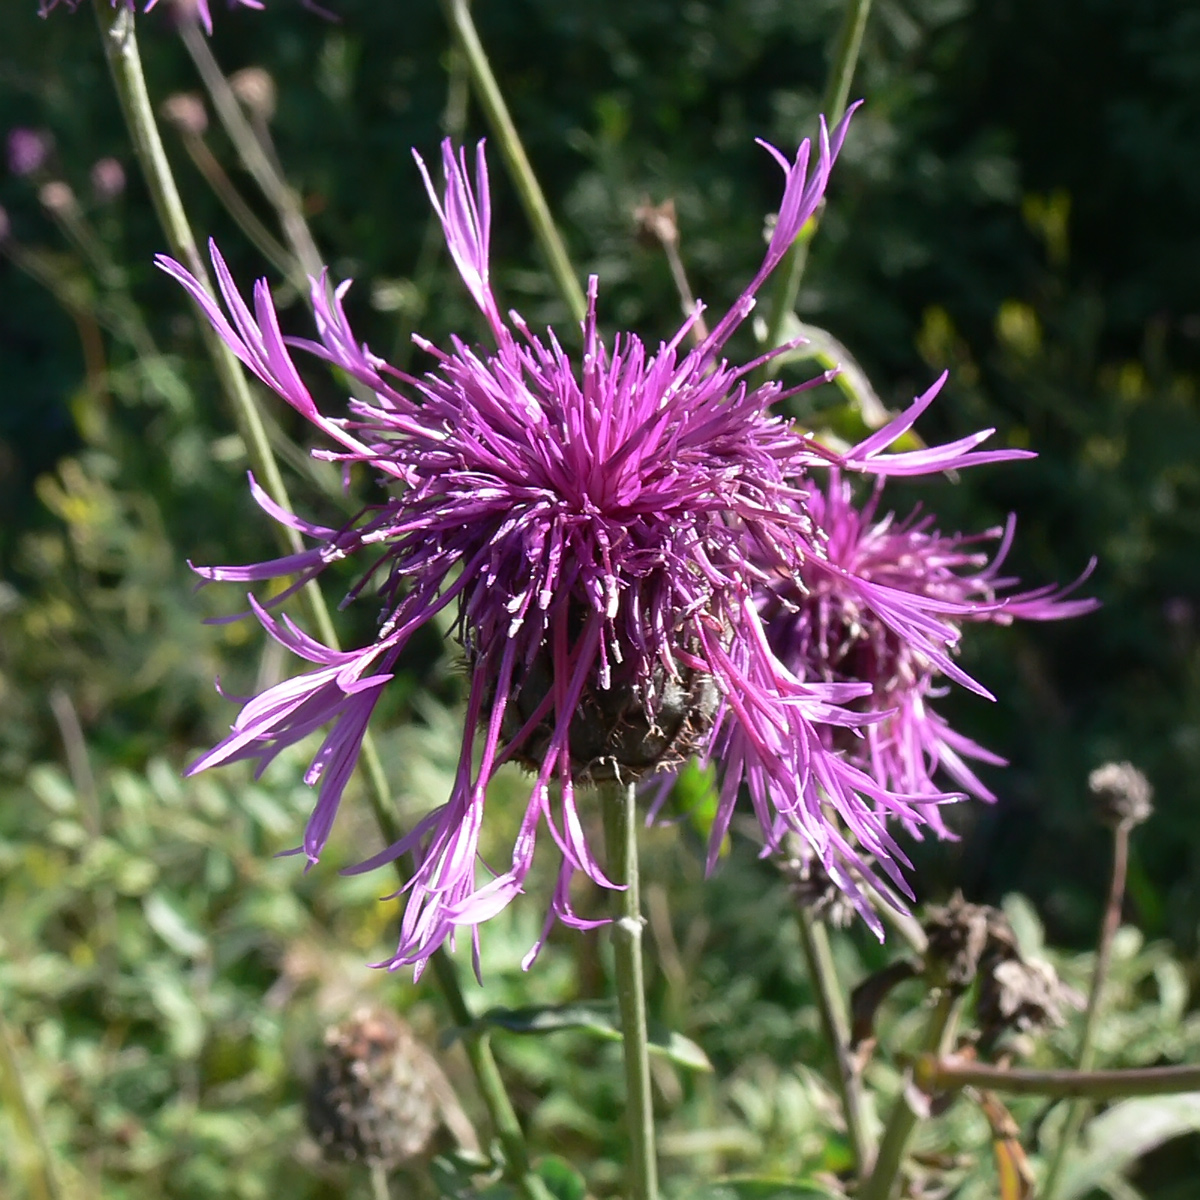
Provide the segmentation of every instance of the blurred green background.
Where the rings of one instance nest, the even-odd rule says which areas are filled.
[[[334,869],[374,848],[366,820],[352,818],[322,867],[308,876],[271,854],[295,843],[308,801],[292,758],[257,787],[236,770],[182,784],[180,769],[233,718],[213,679],[237,696],[290,670],[249,625],[202,625],[240,603],[234,588],[195,590],[186,562],[241,562],[274,554],[270,528],[247,494],[244,457],[180,292],[150,266],[164,245],[128,148],[90,12],[37,18],[35,0],[0,5],[0,126],[48,130],[56,148],[38,177],[0,179],[9,228],[0,274],[0,987],[50,1132],[83,1195],[332,1195],[359,1185],[302,1157],[280,1167],[277,1148],[299,1138],[297,1095],[322,1022],[346,1008],[331,982],[400,999],[430,1034],[438,1025],[423,988],[361,968],[386,952],[397,910],[374,902],[379,880],[339,880]],[[1066,625],[973,631],[963,663],[998,696],[995,705],[958,693],[941,702],[955,724],[1012,762],[986,775],[1000,802],[955,811],[960,842],[914,847],[919,898],[1027,896],[1056,945],[1079,951],[1093,943],[1108,869],[1108,836],[1089,815],[1085,775],[1105,758],[1132,758],[1157,787],[1157,815],[1135,838],[1128,916],[1192,982],[1200,906],[1200,555],[1200,142],[1200,11],[1187,1],[876,0],[852,94],[866,98],[837,167],[798,310],[851,348],[888,406],[900,406],[947,367],[952,378],[921,430],[936,441],[994,424],[998,443],[1036,448],[1038,460],[888,493],[900,512],[923,499],[948,527],[977,529],[1020,515],[1011,567],[1029,584],[1073,579],[1094,553],[1101,612]],[[828,0],[478,1],[478,27],[579,270],[600,275],[602,324],[657,338],[678,326],[678,303],[662,253],[638,240],[633,208],[673,197],[692,289],[720,312],[759,263],[763,217],[777,201],[778,172],[753,137],[789,146],[813,131],[841,6]],[[216,0],[214,51],[226,70],[263,66],[279,88],[272,134],[333,274],[357,279],[348,304],[357,332],[382,354],[411,355],[407,334],[481,333],[439,247],[409,148],[431,157],[447,124],[486,132],[462,88],[437,4],[336,0],[336,24],[286,0],[230,13]],[[747,1075],[817,1045],[794,947],[756,947],[786,904],[767,869],[736,849],[717,883],[700,884],[693,843],[661,835],[663,882],[692,992],[666,974],[655,986],[726,1074]],[[410,810],[440,798],[461,688],[453,657],[432,635],[412,647],[380,721],[386,766]],[[574,1100],[560,1058],[509,1047],[535,1126],[612,1164],[615,1071]],[[576,938],[560,938],[528,979],[513,969],[541,916],[515,911],[490,931],[488,1003],[567,999],[598,987]],[[569,325],[495,155],[493,273],[503,299],[535,324]],[[269,270],[164,128],[197,234],[215,235],[242,281]],[[159,12],[139,22],[153,96],[200,88],[190,62]],[[39,187],[58,179],[74,188],[100,249],[72,242],[39,200]],[[295,461],[288,477],[302,511],[321,520],[350,505],[329,477]],[[88,170],[106,154],[124,163],[130,185],[115,202],[89,198]],[[1147,1195],[1189,1197],[1190,1149],[1146,1176]],[[217,128],[206,142],[265,221],[268,217]],[[700,1112],[731,1111],[729,1079],[686,1097]],[[340,615],[345,639],[370,637],[375,614],[369,602]],[[307,332],[304,307],[282,291],[290,331]],[[326,412],[341,401],[334,381],[311,374]],[[306,445],[310,431],[275,409],[279,431]],[[847,962],[878,962],[878,950],[855,938]],[[493,837],[506,846],[502,797]]]

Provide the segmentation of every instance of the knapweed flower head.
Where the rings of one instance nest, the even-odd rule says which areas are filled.
[[[986,801],[996,799],[967,761],[1004,765],[1004,761],[957,731],[930,705],[952,680],[990,699],[989,693],[954,662],[965,624],[1060,620],[1092,611],[1099,603],[1092,598],[1068,599],[1092,568],[1068,587],[1016,590],[1017,579],[1000,574],[1014,536],[1015,520],[978,534],[946,534],[937,529],[934,516],[915,511],[905,520],[880,512],[881,484],[857,505],[850,481],[835,468],[822,489],[814,489],[807,498],[807,512],[822,535],[821,553],[809,555],[794,576],[778,576],[758,593],[759,611],[772,649],[799,678],[836,683],[864,682],[871,689],[851,705],[879,718],[852,732],[830,724],[821,733],[830,752],[840,752],[888,789],[910,795],[941,796],[945,790],[935,777],[942,770],[957,788]],[[940,836],[950,836],[938,807],[922,811],[922,821]],[[919,836],[920,822],[909,829]]]
[[[211,36],[212,30],[212,18],[208,0],[166,0],[166,4],[181,14],[198,21]],[[61,4],[74,13],[83,0],[39,0],[39,15],[45,17]],[[237,5],[260,10],[265,7],[263,0],[228,0],[228,4],[231,9]],[[138,6],[135,0],[110,0],[114,8],[121,4],[132,10],[136,10]],[[141,12],[149,12],[159,4],[161,0],[144,0],[141,8]]]
[[[652,350],[632,333],[601,340],[597,320],[597,280],[590,279],[581,354],[574,360],[552,331],[540,337],[514,312],[503,318],[489,275],[490,198],[483,145],[478,146],[473,183],[464,152],[442,145],[442,194],[417,160],[452,258],[490,330],[492,346],[419,344],[437,364],[420,378],[393,368],[355,339],[342,306],[346,288],[312,281],[319,341],[283,338],[265,280],[247,306],[214,246],[212,254],[224,308],[179,264],[162,259],[246,367],[327,435],[334,448],[319,452],[350,467],[362,463],[387,485],[387,497],[340,528],[318,526],[284,512],[251,481],[259,505],[313,542],[311,549],[263,564],[199,569],[205,579],[252,583],[291,575],[295,582],[268,605],[249,603],[269,634],[313,667],[245,703],[229,736],[190,767],[193,771],[239,759],[266,764],[285,747],[327,727],[306,779],[320,789],[301,849],[314,862],[325,843],[372,712],[413,632],[451,605],[471,676],[461,755],[453,792],[404,837],[358,870],[411,853],[413,863],[397,951],[387,965],[423,965],[462,926],[474,931],[522,891],[539,841],[552,840],[563,862],[547,916],[578,928],[598,924],[573,911],[569,886],[576,872],[611,887],[586,838],[578,786],[593,780],[632,781],[695,754],[718,765],[722,780],[714,846],[719,845],[744,786],[771,845],[796,831],[877,928],[858,873],[868,854],[902,891],[904,857],[889,832],[896,817],[918,826],[944,797],[892,791],[827,742],[823,729],[861,729],[879,717],[849,706],[872,693],[872,683],[805,678],[785,663],[769,642],[758,593],[775,579],[796,577],[809,558],[827,553],[811,510],[813,472],[834,467],[874,475],[923,473],[1024,456],[1024,451],[977,451],[990,429],[939,448],[885,454],[941,386],[863,444],[838,456],[771,410],[786,393],[777,382],[749,386],[754,363],[735,367],[722,355],[729,338],[752,310],[755,295],[819,204],[850,117],[790,159],[767,145],[784,174],[783,198],[762,266],[729,311],[693,349],[683,348],[700,315],[700,306],[672,339]],[[378,632],[370,644],[343,651],[324,646],[272,608],[334,560],[361,552],[372,560],[352,595],[372,586],[384,603]],[[534,774],[510,863],[487,869],[478,858],[488,783],[502,763],[515,758]],[[292,360],[296,348],[336,365],[371,391],[340,419],[320,413]]]

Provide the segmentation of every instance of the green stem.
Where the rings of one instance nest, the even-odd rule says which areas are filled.
[[[1095,966],[1091,982],[1077,1062],[1079,1071],[1088,1072],[1095,1062],[1095,1037],[1098,1029],[1104,987],[1109,973],[1113,942],[1119,927],[1127,872],[1129,840],[1132,825],[1122,821],[1114,830],[1114,853],[1107,904],[1103,919]],[[1069,1106],[1052,1162],[1041,1193],[1041,1200],[1053,1200],[1061,1183],[1068,1156],[1076,1143],[1089,1108],[1087,1099],[1075,1099]]]
[[[848,0],[833,57],[833,64],[822,102],[822,108],[829,126],[835,126],[844,114],[872,0]],[[809,222],[793,244],[777,271],[767,324],[766,349],[772,349],[779,344],[787,318],[794,310],[807,260],[809,247],[819,220],[819,213]]]
[[[319,279],[324,267],[322,258],[308,227],[295,192],[277,170],[264,149],[210,48],[196,21],[188,20],[181,23],[181,38],[213,103],[215,111],[244,166],[250,173],[268,201],[276,210],[285,238],[305,274]]]
[[[857,1195],[857,1200],[891,1200],[899,1183],[901,1170],[909,1140],[920,1119],[909,1098],[909,1086],[912,1081],[912,1071],[907,1071],[900,1092],[896,1097],[881,1141],[875,1164],[869,1177]],[[953,1036],[955,1021],[960,995],[949,989],[943,989],[930,1020],[923,1049],[925,1053],[942,1056]]]
[[[851,1053],[849,1018],[839,985],[826,928],[807,908],[800,906],[797,912],[802,945],[815,991],[824,1035],[835,1056],[837,1068],[837,1084],[847,1128],[856,1176],[862,1177],[871,1169],[875,1150],[865,1119],[861,1078]]]
[[[54,1168],[53,1161],[43,1127],[29,1099],[4,1017],[0,1012],[0,1095],[13,1123],[17,1137],[31,1149],[25,1164],[25,1182],[32,1200],[61,1200],[62,1194]]]
[[[105,0],[93,0],[103,42],[121,106],[161,224],[174,254],[211,290],[206,271],[187,220],[156,125],[138,54],[133,10],[123,5],[114,8]],[[233,403],[234,412],[258,477],[277,504],[290,513],[290,503],[256,405],[237,360],[204,320],[200,325],[221,384]],[[528,1200],[550,1200],[547,1188],[532,1171],[520,1126],[486,1038],[467,1039],[468,1054],[483,1100],[506,1153],[511,1174]],[[390,799],[388,783],[370,736],[364,738],[359,762],[365,778],[368,800],[384,837],[389,843],[399,839],[399,828]],[[469,1025],[471,1020],[453,962],[441,950],[434,957],[435,972],[455,1024]],[[315,582],[308,583],[302,593],[319,637],[333,648],[338,644],[329,611]],[[287,546],[294,551],[303,548],[298,533],[286,528]]]
[[[609,879],[624,889],[619,894],[619,915],[611,927],[619,1010],[622,1028],[626,1086],[626,1111],[630,1142],[629,1170],[630,1200],[654,1200],[657,1196],[657,1172],[642,951],[643,919],[640,907],[637,832],[636,783],[603,788],[601,794],[604,813]]]
[[[1015,1069],[923,1054],[914,1064],[914,1079],[923,1092],[943,1092],[972,1087],[1021,1095],[1034,1095],[1058,1098],[1084,1098],[1093,1102],[1133,1096],[1161,1095],[1200,1091],[1200,1066],[1179,1066],[1093,1071]]]
[[[475,94],[497,139],[524,208],[562,298],[574,319],[581,322],[586,314],[586,301],[564,245],[498,85],[472,19],[467,0],[442,0],[443,8],[458,48],[464,56]]]

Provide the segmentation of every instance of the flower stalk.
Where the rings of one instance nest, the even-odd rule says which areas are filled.
[[[1130,821],[1121,821],[1115,826],[1113,861],[1108,898],[1102,924],[1095,966],[1090,986],[1077,1063],[1079,1072],[1088,1073],[1095,1062],[1095,1037],[1098,1030],[1104,989],[1110,969],[1113,942],[1119,927],[1127,874],[1129,842],[1132,825]],[[1053,1200],[1062,1181],[1068,1156],[1076,1143],[1089,1107],[1088,1099],[1076,1098],[1070,1105],[1041,1194],[1043,1200]],[[1090,1093],[1084,1092],[1078,1096],[1090,1097]]]
[[[1090,1102],[1101,1102],[1126,1097],[1176,1094],[1200,1090],[1200,1066],[1182,1065],[1133,1069],[1096,1070],[1037,1070],[1006,1068],[954,1057],[940,1058],[935,1055],[922,1055],[914,1062],[914,1082],[924,1092],[944,1092],[973,1087],[1012,1094],[1081,1099]]]
[[[93,0],[102,40],[119,101],[164,234],[173,252],[211,293],[211,288],[159,134],[140,61],[133,11],[125,6],[111,7],[106,0]],[[257,476],[281,511],[293,512],[258,409],[235,355],[207,322],[201,321],[202,334],[222,388],[231,401],[235,418]],[[485,1035],[466,1038],[467,1054],[481,1095],[506,1156],[510,1173],[527,1200],[548,1200],[549,1192],[531,1167],[524,1136]],[[362,741],[361,760],[369,804],[384,836],[390,843],[399,835],[382,764],[368,734]],[[442,951],[434,956],[435,975],[455,1024],[469,1027],[471,1020],[454,963]],[[318,584],[310,580],[301,591],[318,636],[336,646],[336,633]],[[287,548],[296,554],[304,547],[294,528],[279,526]]]
[[[278,171],[262,144],[196,22],[184,21],[179,34],[213,103],[214,108],[243,165],[252,176],[265,197],[274,208],[288,245],[305,275],[315,278],[320,276],[324,268],[323,261],[303,215],[296,193]],[[302,286],[300,290],[303,296],[307,290]]]
[[[896,1192],[908,1143],[921,1117],[910,1094],[914,1074],[910,1071],[905,1074],[901,1090],[895,1099],[880,1145],[873,1169],[858,1194],[858,1200],[891,1200]],[[943,1058],[954,1036],[961,994],[957,989],[943,988],[937,1001],[926,1031],[924,1052]]]
[[[32,1200],[61,1200],[63,1193],[59,1183],[44,1128],[30,1100],[4,1017],[0,1011],[0,1098],[13,1123],[18,1142],[17,1162],[24,1160],[24,1181]]]
[[[443,9],[456,43],[465,60],[473,89],[497,140],[522,203],[560,294],[574,321],[583,321],[587,311],[585,296],[572,267],[565,247],[496,80],[472,18],[467,0],[443,0]]]
[[[843,994],[840,988],[825,924],[801,904],[797,912],[802,946],[816,994],[818,1010],[824,1035],[835,1056],[837,1067],[836,1082],[845,1120],[856,1176],[861,1178],[871,1169],[875,1153],[875,1146],[866,1122],[862,1081],[850,1048],[850,1025]]]
[[[821,107],[831,125],[836,125],[845,111],[872,0],[848,0],[834,51],[833,63]],[[771,298],[765,343],[768,350],[780,344],[786,320],[794,310],[807,261],[809,248],[821,215],[817,212],[793,243],[779,270]]]
[[[636,782],[625,785],[615,784],[602,790],[609,877],[621,890],[617,904],[619,915],[611,927],[618,1001],[622,1032],[626,1083],[626,1111],[630,1142],[628,1168],[631,1200],[654,1200],[657,1196],[657,1169],[642,952],[644,922],[640,905],[637,835]]]

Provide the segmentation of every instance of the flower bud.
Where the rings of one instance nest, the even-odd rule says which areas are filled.
[[[207,129],[208,119],[205,106],[201,98],[194,93],[176,93],[167,97],[160,110],[164,120],[185,135],[202,136]]]
[[[23,127],[18,127],[9,131],[6,143],[8,169],[12,174],[23,177],[35,174],[45,165],[53,149],[53,137],[46,131]]]
[[[64,215],[74,210],[77,206],[75,194],[68,184],[60,180],[53,180],[40,187],[38,197],[43,206],[53,215]]]
[[[105,157],[96,161],[91,168],[90,179],[93,195],[101,203],[109,203],[121,195],[125,188],[126,178],[124,169],[119,161],[112,157]]]
[[[230,85],[235,95],[251,114],[265,122],[269,122],[275,114],[277,102],[277,89],[272,76],[262,67],[247,67],[236,72],[230,76]]]

